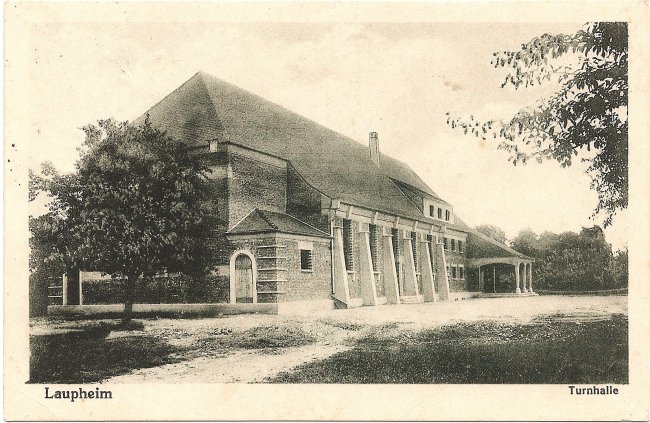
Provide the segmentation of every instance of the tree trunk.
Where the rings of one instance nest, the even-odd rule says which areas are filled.
[[[138,277],[137,275],[128,275],[125,288],[124,309],[122,320],[123,325],[127,325],[131,322],[132,318],[133,304],[134,300],[135,288]]]

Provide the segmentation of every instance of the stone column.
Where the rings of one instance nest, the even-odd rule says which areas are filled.
[[[350,297],[349,288],[345,259],[343,243],[343,227],[339,225],[335,221],[332,226],[333,227],[332,256],[333,261],[332,265],[333,273],[333,296],[348,307],[350,304]]]
[[[516,293],[519,294],[521,293],[520,284],[520,263],[518,262],[516,262],[515,267],[516,287]]]
[[[387,299],[387,303],[392,304],[400,304],[399,291],[395,259],[393,252],[392,234],[389,229],[387,232],[384,227],[382,251],[383,256],[382,259],[382,275],[384,279],[385,293]]]
[[[435,256],[437,292],[439,293],[440,300],[450,300],[450,292],[448,276],[446,267],[447,267],[446,257],[444,249],[444,245],[442,241],[442,236],[439,241],[435,246],[435,250],[436,258]]]
[[[377,304],[376,284],[374,275],[370,245],[369,231],[365,229],[359,230],[360,237],[359,241],[360,253],[359,273],[361,288],[361,294],[363,302],[363,305],[369,305],[373,306]]]
[[[484,270],[480,265],[479,268],[479,292],[484,292]]]
[[[522,291],[523,293],[527,293],[527,274],[526,265],[524,262],[523,274],[521,275],[522,279]]]
[[[435,301],[435,292],[433,272],[431,264],[431,258],[430,253],[429,242],[425,239],[420,243],[422,253],[420,263],[420,270],[422,281],[422,293],[425,302],[431,302]]]
[[[529,263],[527,266],[528,272],[529,290],[530,293],[534,293],[532,283],[532,263]]]
[[[419,296],[419,290],[417,280],[412,244],[412,240],[410,236],[403,236],[404,248],[403,255],[405,260],[404,265],[404,296]]]
[[[78,286],[79,294],[79,305],[83,305],[83,292],[82,288],[83,280],[80,273],[79,278],[79,282]]]
[[[64,273],[62,277],[62,305],[67,305],[68,301],[68,279],[67,274]]]

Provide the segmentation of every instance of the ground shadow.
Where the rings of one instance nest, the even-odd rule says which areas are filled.
[[[127,373],[135,369],[150,367],[181,361],[183,358],[177,354],[179,350],[165,342],[155,338],[143,335],[128,335],[107,340],[111,328],[104,326],[87,329],[69,332],[30,336],[30,379],[27,383],[86,383],[97,382],[110,377]]]

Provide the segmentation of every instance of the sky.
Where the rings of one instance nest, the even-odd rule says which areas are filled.
[[[454,205],[455,213],[470,225],[491,224],[502,228],[511,239],[524,227],[539,232],[580,231],[581,227],[600,224],[602,220],[589,220],[598,200],[584,172],[586,165],[577,161],[569,168],[561,168],[555,161],[516,167],[507,161],[507,153],[497,150],[495,141],[482,142],[448,126],[445,114],[505,119],[553,91],[553,86],[522,90],[500,87],[507,71],[489,64],[494,51],[519,49],[520,44],[544,33],[576,32],[584,23],[544,24],[370,23],[142,23],[36,24],[30,32],[30,95],[33,116],[30,144],[30,166],[35,169],[42,161],[51,161],[60,171],[72,171],[83,136],[81,126],[106,118],[133,120],[200,70],[239,86],[367,145],[369,131],[379,132],[380,151],[409,164],[438,195]],[[627,211],[615,217],[614,224],[604,232],[615,250],[627,246]]]

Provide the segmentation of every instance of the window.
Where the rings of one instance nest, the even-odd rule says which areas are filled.
[[[459,279],[464,279],[465,277],[464,270],[464,266],[459,266],[458,269],[459,275]]]
[[[308,250],[301,249],[300,254],[301,270],[306,271],[313,271],[312,250]]]
[[[419,253],[417,238],[417,233],[415,232],[411,232],[411,243],[415,268],[417,274],[419,271],[419,258],[418,251]]]
[[[438,219],[442,219],[442,209],[440,208],[438,208],[438,214],[437,212],[438,216],[437,215]]]
[[[445,210],[445,220],[448,221],[450,220],[450,212],[449,210]]]
[[[352,221],[348,219],[343,219],[343,241],[344,247],[345,265],[347,271],[354,271],[353,248],[354,243],[353,236],[353,230]]]
[[[452,266],[452,277],[453,279],[457,279],[457,268],[456,266]]]
[[[458,250],[460,253],[464,253],[463,242],[464,241],[458,240]]]
[[[446,237],[444,237],[444,250],[449,250],[449,239]]]
[[[451,239],[451,251],[456,251],[456,241],[455,239]]]
[[[378,261],[380,248],[379,241],[380,238],[378,232],[380,228],[376,225],[371,224],[369,227],[369,237],[370,249],[373,271],[379,271],[379,263]]]
[[[434,217],[435,213],[435,206],[431,205],[429,207],[429,215],[432,217]]]
[[[396,270],[397,274],[397,277],[400,278],[399,265],[400,250],[399,237],[399,230],[395,228],[391,229],[392,244]]]

